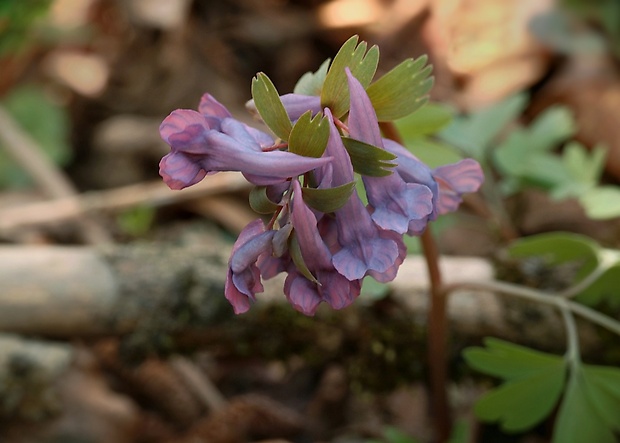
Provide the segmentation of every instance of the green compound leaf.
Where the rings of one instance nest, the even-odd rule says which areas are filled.
[[[587,236],[564,232],[555,232],[536,235],[520,239],[512,243],[508,249],[510,256],[516,258],[525,258],[535,256],[542,257],[548,264],[553,265],[577,261],[582,264],[579,272],[578,277],[584,276],[590,273],[598,266],[600,261],[599,257],[602,249],[598,244]]]
[[[367,88],[367,92],[375,110],[379,121],[392,121],[407,116],[422,107],[428,100],[428,96],[434,81],[430,75],[433,67],[427,64],[428,56],[422,56],[417,59],[406,59]]]
[[[394,122],[402,137],[406,140],[408,140],[426,135],[434,134],[448,125],[451,121],[453,117],[453,110],[449,107],[445,105],[431,102],[426,104],[416,112]]]
[[[589,150],[579,142],[574,141],[569,143],[564,147],[563,152],[562,159],[571,176],[577,181],[586,185],[596,185],[599,181],[603,172],[608,151],[605,147],[598,145],[591,150]]]
[[[292,259],[299,272],[310,281],[316,284],[320,284],[308,268],[303,258],[299,243],[295,231],[293,231],[290,236],[289,241],[289,252]]]
[[[614,218],[620,216],[620,187],[608,185],[610,186],[600,186],[594,187],[582,193],[579,197],[579,200],[589,218],[602,220]]]
[[[563,358],[558,356],[545,353],[498,339],[488,337],[484,339],[484,347],[471,347],[466,349],[463,355],[468,364],[473,368],[487,374],[502,378],[506,380],[514,380],[530,376],[540,371],[555,367],[559,364],[563,367],[564,363]]]
[[[392,161],[396,159],[396,156],[381,148],[347,137],[341,137],[344,144],[351,159],[354,171],[362,175],[377,177],[387,176],[393,173],[391,169],[397,165]]]
[[[554,432],[553,443],[618,443],[614,432],[620,432],[620,420],[618,420],[620,408],[620,372],[618,368],[584,365],[578,365],[572,374],[559,411]]]
[[[299,79],[294,88],[294,93],[298,94],[314,96],[320,96],[327,73],[331,59],[326,59],[316,72],[307,72]]]
[[[373,46],[366,52],[367,44],[364,40],[358,44],[359,37],[356,35],[348,39],[343,45],[335,57],[329,69],[322,88],[321,95],[321,105],[324,107],[329,107],[335,117],[340,118],[348,111],[350,98],[348,88],[348,83],[345,71],[345,67],[349,67],[353,75],[365,88],[369,85],[373,78],[377,68],[379,57],[379,50],[377,46]]]
[[[535,119],[528,129],[529,135],[528,139],[533,144],[527,148],[533,150],[550,150],[576,133],[576,124],[569,109],[563,106],[552,106],[547,109]]]
[[[605,250],[608,255],[614,255],[615,262],[602,272],[596,280],[576,297],[575,300],[583,304],[591,306],[596,306],[605,300],[612,309],[616,310],[620,308],[620,291],[617,289],[620,288],[620,254],[614,250]]]
[[[607,301],[611,307],[620,307],[620,259],[620,252],[616,250],[603,248],[590,238],[579,234],[557,232],[537,235],[516,240],[508,249],[510,256],[516,258],[525,258],[535,256],[541,257],[548,265],[555,265],[572,262],[578,264],[579,268],[576,273],[574,283],[579,282],[591,274],[596,273],[597,277],[575,299],[581,303],[592,306],[597,305],[603,301]]]
[[[250,191],[249,198],[249,203],[251,208],[256,212],[260,214],[272,214],[278,209],[278,205],[269,199],[266,192],[267,188],[266,186],[256,186]]]
[[[251,89],[255,107],[264,122],[273,132],[277,136],[283,140],[287,141],[292,128],[292,124],[282,103],[277,90],[269,78],[265,74],[261,72],[253,79]]]
[[[601,146],[597,146],[590,150],[583,146],[580,142],[568,142],[562,151],[561,161],[567,173],[568,181],[556,183],[551,192],[552,199],[561,199],[571,197],[575,197],[579,198],[586,197],[591,190],[596,189],[602,175],[608,150]],[[595,205],[592,213],[588,213],[589,218],[597,218],[596,211],[599,205]],[[589,209],[593,208],[586,208],[587,213]],[[587,204],[582,201],[582,205]]]
[[[480,161],[484,161],[486,153],[500,133],[510,122],[516,120],[527,104],[528,99],[525,94],[519,94],[510,97],[501,102],[468,116],[456,117],[448,127],[441,132],[440,137],[445,141],[459,148],[468,155]]]
[[[542,371],[523,379],[507,382],[487,394],[477,402],[474,411],[481,420],[493,422],[499,422],[502,429],[507,432],[522,432],[534,426],[550,414],[558,401],[564,385],[564,365]]]
[[[485,342],[486,348],[469,348],[464,351],[464,358],[470,366],[482,372],[504,379],[505,382],[482,397],[475,406],[475,413],[481,420],[496,422],[507,432],[519,432],[531,428],[551,413],[561,394],[564,386],[566,373],[566,363],[562,357],[547,354],[497,339],[487,338]]]
[[[352,194],[356,184],[355,181],[340,186],[329,188],[302,188],[303,199],[306,204],[318,211],[325,213],[333,212],[341,208],[349,199]]]
[[[575,123],[568,109],[564,107],[554,106],[542,113],[529,127],[516,129],[493,151],[493,159],[496,166],[501,173],[509,179],[516,179],[523,182],[552,189],[567,183],[575,181],[565,163],[560,157],[550,151],[575,133]]]
[[[318,158],[322,156],[325,150],[328,140],[330,132],[329,122],[322,114],[318,114],[312,119],[312,111],[306,111],[297,121],[290,132],[289,141],[289,151],[299,155]]]

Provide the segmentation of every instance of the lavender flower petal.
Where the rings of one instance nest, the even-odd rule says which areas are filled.
[[[370,269],[380,273],[384,272],[394,264],[398,257],[398,246],[392,239],[381,237],[379,228],[375,225],[356,192],[353,193],[347,203],[335,213],[335,221],[338,233],[338,239],[341,249],[333,255],[332,262],[335,268],[350,281],[362,279]],[[350,182],[354,179],[350,158],[342,142],[340,135],[333,122],[331,112],[326,108],[325,113],[330,123],[330,135],[325,154],[333,157],[332,167],[333,171],[333,185],[337,186]]]
[[[439,193],[438,210],[439,214],[444,214],[456,210],[462,201],[462,194],[477,191],[484,180],[484,175],[479,163],[472,159],[465,159],[453,164],[439,167],[433,170],[433,174],[439,185]]]
[[[432,212],[432,192],[428,187],[419,184],[407,183],[396,173],[385,177],[363,177],[369,203],[374,209],[372,216],[373,221],[382,228],[395,231],[401,234],[407,232],[410,220],[423,220]],[[347,67],[346,69],[350,93],[350,109],[348,121],[348,126],[351,137],[378,147],[384,147],[375,111],[369,98],[360,82],[351,73]]]
[[[247,225],[242,231],[234,244],[229,262],[229,268],[225,288],[225,296],[232,305],[236,314],[246,312],[250,306],[250,301],[255,301],[255,293],[264,291],[260,278],[260,271],[256,264],[259,257],[263,254],[270,254],[271,246],[271,240],[275,231],[266,231],[262,221],[258,219]]]

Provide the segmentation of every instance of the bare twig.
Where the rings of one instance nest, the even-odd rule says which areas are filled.
[[[140,205],[149,205],[155,207],[179,203],[206,196],[214,195],[246,188],[248,185],[241,175],[236,173],[219,173],[196,185],[181,191],[172,191],[159,181],[126,186],[110,190],[89,192],[74,196],[65,197],[43,202],[32,203],[0,210],[0,233],[25,225],[53,223],[72,219],[90,213],[101,211],[116,211]]]
[[[247,202],[243,203],[242,201],[221,196],[212,196],[214,197],[205,198],[192,202],[189,206],[189,208],[199,214],[209,218],[219,223],[232,233],[239,234],[247,224],[256,219],[258,215],[252,211]]]
[[[0,106],[0,140],[3,146],[12,157],[31,177],[48,197],[53,198],[71,197],[77,194],[77,190],[62,172],[44,155],[42,150],[35,141],[29,135],[25,133],[6,111]],[[93,220],[82,217],[78,222],[85,240],[93,244],[110,243],[111,237],[108,232]]]

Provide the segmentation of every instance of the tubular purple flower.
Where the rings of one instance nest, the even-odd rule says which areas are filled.
[[[399,253],[397,244],[387,233],[376,226],[356,192],[353,193],[345,205],[335,212],[335,219],[338,235],[338,239],[341,249],[333,254],[332,262],[335,268],[350,281],[361,279],[370,271],[382,273],[391,268],[398,259]],[[324,112],[330,123],[330,135],[325,153],[333,158],[331,165],[333,169],[332,185],[337,186],[354,181],[354,176],[350,158],[344,146],[340,135],[333,122],[333,118],[330,110],[326,108]]]
[[[434,169],[433,174],[439,185],[439,200],[437,206],[438,213],[443,214],[455,211],[462,201],[462,194],[467,193],[476,192],[484,181],[484,175],[481,167],[478,162],[472,159],[464,159],[454,164],[442,166]]]
[[[428,220],[434,220],[437,215],[455,211],[462,201],[462,194],[477,191],[484,180],[484,174],[478,162],[472,159],[465,159],[453,164],[442,166],[432,170],[418,159],[408,149],[393,141],[384,139],[385,149],[397,156],[398,165],[396,171],[405,181],[421,183],[429,187],[433,192],[433,202],[434,210]],[[424,231],[424,224],[412,222],[409,228],[409,235],[416,235]]]
[[[219,102],[210,94],[207,93],[203,95],[199,104],[199,112],[209,120],[212,129],[220,129],[220,122],[225,118],[232,118],[232,115],[225,106]],[[273,145],[274,139],[267,134],[253,127],[243,124],[246,130],[263,149]]]
[[[232,114],[228,110],[227,108],[218,101],[209,93],[205,93],[201,98],[198,108],[199,113],[209,119],[212,123],[211,128],[219,128],[219,123],[222,119],[227,118],[232,118]]]
[[[341,309],[351,304],[359,294],[361,289],[361,280],[350,281],[338,272],[332,263],[332,255],[321,237],[317,228],[317,220],[314,214],[304,202],[299,181],[293,180],[293,186],[294,196],[292,202],[291,219],[305,264],[319,283],[313,282],[302,275],[294,266],[290,266],[284,289],[289,302],[298,310],[307,315],[313,315],[321,302],[325,300],[333,309]]]
[[[372,219],[381,228],[391,230],[403,234],[407,232],[411,221],[426,220],[433,209],[432,201],[433,195],[429,188],[421,184],[407,183],[397,174],[391,174],[385,177],[363,177],[369,203],[373,208]],[[350,108],[348,120],[349,133],[351,137],[372,145],[383,148],[383,143],[375,111],[370,100],[363,87],[347,67],[346,70],[350,93]]]
[[[225,117],[219,121],[219,129],[212,129],[213,122],[198,112],[189,110],[178,110],[172,112],[162,123],[160,130],[162,137],[171,147],[172,151],[164,157],[160,163],[160,174],[172,189],[181,189],[196,183],[208,173],[222,171],[239,171],[245,174],[248,179],[258,185],[272,184],[299,175],[328,163],[330,159],[326,157],[320,158],[303,157],[289,152],[279,151],[263,152],[260,144],[255,135],[248,130],[246,125],[232,118]]]
[[[225,287],[225,296],[232,306],[235,313],[239,314],[249,310],[251,302],[255,301],[255,294],[264,290],[260,278],[260,271],[256,264],[260,256],[271,254],[271,244],[275,231],[271,230],[266,231],[262,221],[258,218],[245,227],[234,244],[229,262],[229,267]]]

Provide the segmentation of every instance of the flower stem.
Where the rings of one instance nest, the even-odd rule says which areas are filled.
[[[447,442],[451,434],[452,423],[448,399],[447,378],[447,334],[448,330],[446,308],[447,293],[443,289],[443,285],[439,263],[439,253],[429,225],[421,237],[421,244],[427,267],[430,284],[430,291],[427,336],[427,354],[430,388],[430,401],[437,442]],[[380,122],[380,127],[385,137],[403,145],[403,140],[395,125],[391,122]]]
[[[439,266],[439,256],[438,249],[429,226],[421,236],[422,247],[428,271],[430,284],[430,303],[428,315],[427,352],[433,419],[437,441],[446,442],[451,434],[452,423],[448,399],[447,378],[447,334],[448,330],[446,308],[447,294],[443,289],[441,273]]]

